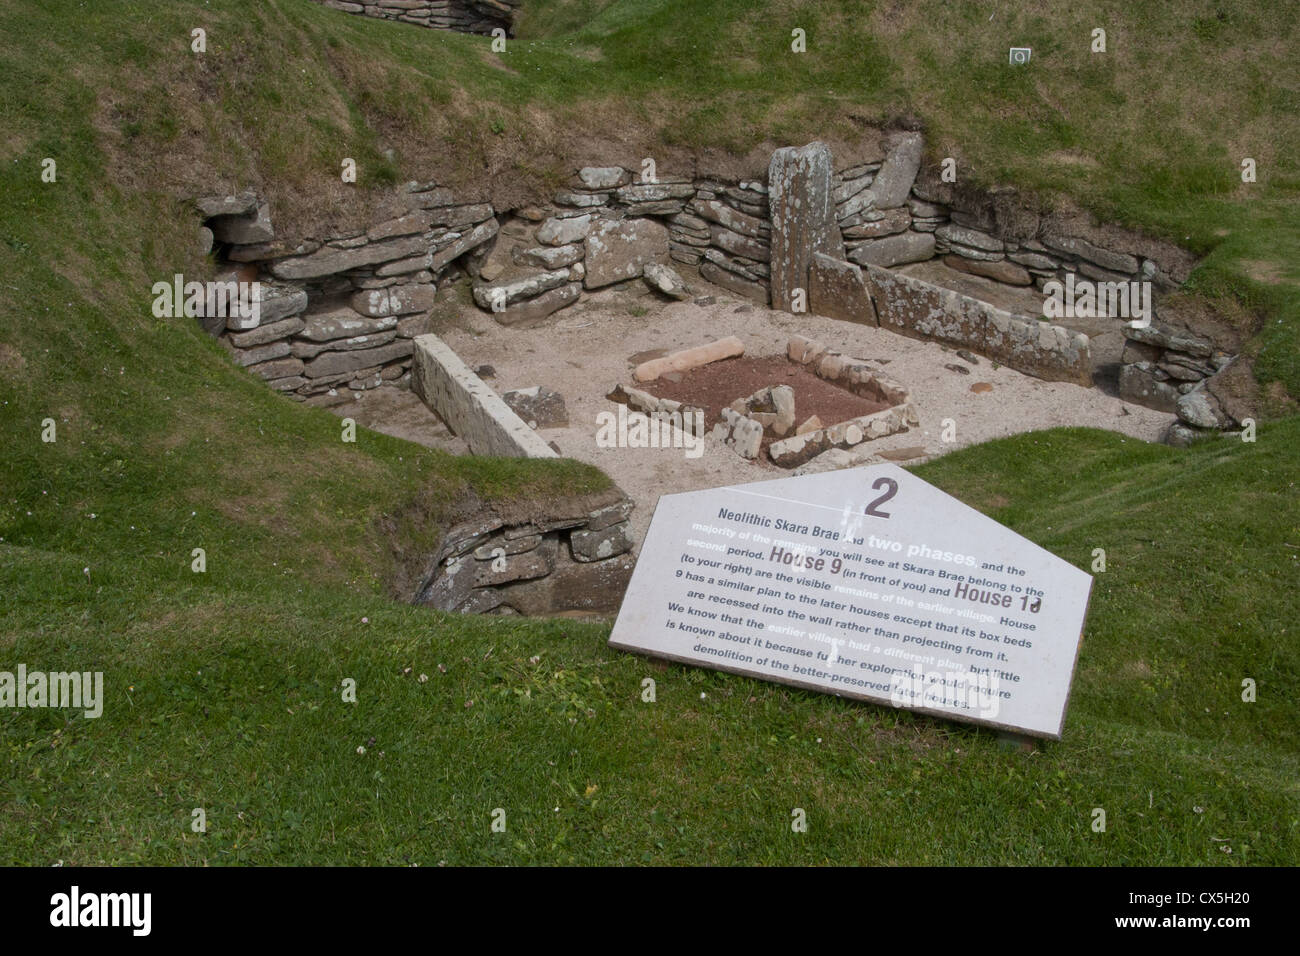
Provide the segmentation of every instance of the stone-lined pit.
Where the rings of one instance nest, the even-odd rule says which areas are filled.
[[[410,388],[417,338],[434,331],[465,362],[443,411],[465,411],[459,431],[481,419],[460,393],[514,390],[540,411],[538,386],[566,412],[530,437],[501,409],[481,421],[488,432],[512,433],[517,453],[546,455],[547,446],[605,469],[642,507],[627,521],[627,547],[635,547],[659,493],[754,480],[762,475],[846,467],[886,455],[909,461],[1000,435],[1060,425],[1097,425],[1149,440],[1185,441],[1205,431],[1235,428],[1250,411],[1217,385],[1236,369],[1230,337],[1158,322],[1143,331],[1114,318],[1045,320],[1035,307],[1051,284],[1080,278],[1107,284],[1148,283],[1165,296],[1185,279],[1193,262],[1187,253],[1121,230],[1068,226],[1007,205],[1006,197],[950,188],[923,164],[919,133],[892,136],[881,158],[838,169],[824,144],[777,151],[766,174],[729,182],[701,175],[641,182],[637,171],[615,166],[585,166],[545,205],[505,210],[433,183],[408,183],[394,192],[380,222],[343,235],[277,237],[267,204],[251,193],[197,198],[200,246],[226,266],[218,281],[260,284],[258,314],[199,317],[242,366],[288,396],[370,421],[380,429],[430,443],[492,450],[481,434],[452,438],[437,417],[406,401],[395,429],[358,410],[368,392]],[[644,393],[649,401],[704,402],[711,429],[701,456],[600,444],[593,418],[612,407],[603,389],[627,378],[629,352],[701,347],[730,334],[741,338],[759,357],[725,363],[692,399],[693,377],[660,382]],[[542,550],[504,554],[514,580],[476,582],[474,600],[432,603],[464,609],[543,607],[521,597],[516,606],[476,592],[531,580],[552,550],[582,564],[564,530],[519,533]],[[835,402],[821,415],[810,390],[813,378],[879,405],[854,416]],[[803,371],[755,382],[746,371],[782,352]],[[777,434],[789,380],[803,385],[790,422]],[[937,437],[949,419],[956,425],[955,438]],[[891,376],[919,390],[915,400]],[[1114,370],[1103,384],[1098,362]]]

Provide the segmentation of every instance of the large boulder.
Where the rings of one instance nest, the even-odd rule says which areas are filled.
[[[429,244],[427,239],[417,235],[370,243],[355,248],[343,249],[325,246],[306,256],[282,259],[273,262],[269,268],[272,275],[279,279],[296,280],[319,278],[368,266],[396,261],[427,252]]]
[[[495,218],[489,218],[463,234],[450,244],[441,248],[431,256],[427,268],[436,273],[460,256],[491,240],[499,232],[499,224]]]
[[[1031,284],[1032,278],[1029,272],[1023,267],[1007,260],[991,262],[976,260],[958,255],[946,255],[943,261],[945,265],[955,270],[1016,286],[1026,286]]]
[[[592,218],[589,214],[575,217],[547,219],[536,231],[536,240],[544,245],[559,246],[579,242],[586,237],[591,227]]]
[[[574,281],[546,291],[536,297],[510,306],[501,311],[492,314],[498,324],[514,327],[525,328],[535,325],[555,312],[567,307],[580,299],[581,283]]]
[[[508,407],[531,427],[541,428],[563,428],[568,426],[569,422],[565,401],[562,395],[544,386],[534,386],[529,388],[517,389],[504,393],[502,397]]]
[[[580,243],[558,246],[542,246],[525,249],[513,249],[510,256],[516,265],[540,267],[547,270],[553,270],[568,267],[581,260],[585,252],[584,246]]]
[[[674,270],[666,266],[656,263],[649,263],[644,267],[643,278],[649,288],[664,295],[677,300],[684,300],[690,297],[691,290]]]
[[[246,245],[266,242],[276,238],[269,214],[269,205],[263,202],[258,205],[254,214],[245,216],[241,215],[218,216],[211,219],[208,224],[216,240],[234,245]]]
[[[1232,422],[1223,412],[1216,397],[1202,385],[1198,386],[1177,399],[1175,410],[1180,420],[1195,427],[1208,429],[1228,427]]]
[[[434,306],[436,295],[436,287],[431,284],[408,284],[379,289],[358,291],[351,298],[350,303],[358,313],[372,317],[378,317],[408,314],[427,311]]]
[[[523,300],[534,298],[542,293],[560,286],[568,281],[569,273],[567,268],[488,284],[476,284],[472,291],[475,302],[482,308],[495,312],[502,312],[507,307]]]
[[[584,285],[588,290],[641,276],[645,266],[667,256],[668,252],[668,228],[661,223],[645,218],[632,218],[617,221],[601,220],[592,226],[585,239],[586,252],[584,259],[586,270]]]
[[[928,260],[935,255],[936,242],[934,234],[909,231],[903,233],[866,242],[856,247],[848,254],[848,258],[859,265],[874,265],[886,268],[903,264]]]
[[[1166,382],[1156,378],[1154,366],[1146,361],[1122,365],[1119,375],[1119,394],[1122,400],[1161,411],[1174,412],[1180,397],[1177,389]]]
[[[393,361],[411,356],[413,348],[413,340],[400,338],[377,348],[346,351],[328,351],[307,362],[304,371],[305,377],[314,378],[359,370],[383,365]]]
[[[626,170],[620,167],[583,167],[578,174],[579,180],[585,188],[595,190],[611,189],[625,184],[629,178]]]
[[[254,216],[259,206],[258,196],[250,190],[236,195],[198,197],[195,201],[195,206],[204,220],[222,216]]]
[[[347,307],[304,316],[304,328],[297,333],[298,337],[315,342],[323,342],[338,339],[378,333],[395,328],[398,321],[393,317],[367,318]]]

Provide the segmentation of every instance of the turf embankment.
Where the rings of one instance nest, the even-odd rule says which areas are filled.
[[[606,624],[439,616],[388,601],[364,586],[320,584],[317,564],[283,545],[281,568],[240,562],[257,549],[228,518],[206,511],[177,537],[171,527],[144,532],[161,554],[119,548],[116,529],[141,513],[88,491],[77,545],[48,548],[8,529],[0,553],[2,659],[35,668],[103,670],[107,702],[98,720],[58,711],[0,711],[3,863],[304,863],[884,863],[1291,864],[1300,850],[1297,672],[1297,422],[1263,428],[1256,444],[1206,444],[1181,452],[1082,429],[1034,433],[951,454],[920,473],[1081,567],[1104,548],[1063,740],[1030,755],[1002,750],[992,733],[713,672],[662,664],[608,650]],[[187,570],[192,542],[212,544],[206,577]],[[793,808],[807,810],[809,832],[791,833]],[[206,811],[207,833],[191,832],[193,809]],[[656,702],[642,702],[643,678],[656,679]],[[1257,682],[1257,702],[1242,702],[1243,679]],[[506,810],[506,833],[490,831],[495,809]],[[357,703],[343,702],[344,679],[356,680]],[[1106,832],[1091,830],[1096,807],[1106,810]]]
[[[964,182],[1024,188],[1049,205],[1075,209],[1179,243],[1205,257],[1188,287],[1253,336],[1247,348],[1271,409],[1283,412],[1300,393],[1300,117],[1297,6],[1196,0],[1178,6],[1143,0],[1091,10],[1065,0],[990,11],[940,0],[905,4],[823,0],[529,0],[505,52],[491,52],[490,39],[416,28],[344,14],[305,0],[225,0],[221,3],[52,0],[0,9],[0,52],[4,174],[32,187],[45,157],[58,159],[62,182],[191,195],[252,186],[271,199],[275,222],[287,234],[364,221],[364,189],[414,178],[476,185],[520,204],[547,197],[578,162],[659,159],[664,172],[702,150],[761,155],[771,147],[817,139],[853,144],[866,128],[908,119],[924,125],[929,163],[953,156]],[[360,190],[340,186],[342,158],[357,160]],[[1031,65],[1012,69],[1007,62],[1010,46],[1032,47]],[[206,29],[206,53],[193,53],[191,31]],[[1255,160],[1256,182],[1241,181],[1245,159]],[[795,29],[805,32],[806,53],[791,51]],[[1105,29],[1106,52],[1094,52],[1096,29]],[[29,241],[20,229],[4,242]]]
[[[0,668],[104,671],[106,702],[98,720],[59,710],[0,710],[0,863],[852,862],[857,863],[1294,863],[1300,848],[1297,735],[1297,419],[1262,425],[1255,444],[1224,440],[1177,452],[1087,430],[1037,433],[974,447],[923,467],[919,474],[1085,569],[1104,548],[1064,739],[1029,755],[1002,750],[991,733],[716,673],[659,664],[606,649],[607,624],[442,617],[393,602],[383,591],[387,542],[376,523],[394,513],[404,547],[428,547],[458,494],[507,499],[600,487],[604,477],[579,465],[456,460],[366,431],[344,445],[336,417],[284,401],[240,371],[189,321],[152,318],[150,285],[177,272],[200,274],[178,170],[310,192],[313,163],[333,169],[340,143],[382,184],[413,173],[412,155],[382,156],[396,116],[418,133],[466,110],[466,137],[527,135],[540,110],[571,111],[598,77],[612,76],[600,95],[631,98],[659,71],[667,97],[681,92],[698,54],[658,57],[679,28],[675,3],[605,5],[575,34],[557,3],[547,39],[517,44],[513,75],[483,57],[480,39],[394,29],[297,1],[81,5],[56,0],[0,13],[0,443]],[[1233,224],[1201,276],[1249,283],[1236,263],[1286,252],[1289,233],[1266,247],[1253,199],[1208,190],[1177,155],[1166,195],[1153,188],[1145,214],[1210,241],[1209,220]],[[756,20],[720,3],[694,5],[717,64],[719,82],[739,83]],[[807,59],[813,78],[771,135],[803,133],[829,97],[856,99],[849,66]],[[217,60],[166,95],[165,85],[190,70],[188,30],[206,21]],[[753,69],[745,103],[789,99],[788,74]],[[453,60],[481,98],[469,104],[430,62],[433,53]],[[683,131],[711,129],[706,101],[683,99]],[[1123,188],[1096,173],[1099,190],[1140,188],[1149,175],[1138,165]],[[788,8],[829,26],[840,6]],[[381,96],[383,77],[434,97]],[[856,65],[901,52],[872,39]],[[989,127],[1006,135],[1022,121],[994,109]],[[503,105],[500,135],[472,125]],[[58,182],[40,183],[41,159],[58,157]],[[1154,122],[1178,102],[1155,87]],[[1271,313],[1285,344],[1295,312]],[[809,832],[791,833],[793,808],[807,810]],[[1294,265],[1277,265],[1278,289],[1291,289]],[[645,676],[657,680],[656,703],[640,700]],[[507,832],[491,833],[493,809],[506,810]],[[206,550],[207,572],[192,572],[193,548]],[[1258,701],[1241,701],[1243,679],[1257,682]],[[1108,813],[1105,833],[1090,829],[1097,806]],[[207,833],[191,830],[194,809],[206,811]],[[1240,36],[1259,29],[1253,14],[1241,14]],[[357,703],[342,701],[345,679],[356,680]],[[860,97],[884,111],[889,90]],[[45,419],[54,419],[57,441],[41,441]]]

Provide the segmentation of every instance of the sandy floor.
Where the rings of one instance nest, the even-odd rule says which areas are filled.
[[[640,541],[660,494],[780,477],[789,473],[769,463],[744,461],[728,449],[706,438],[703,455],[691,459],[683,449],[597,447],[598,413],[617,410],[604,396],[617,383],[631,384],[629,356],[649,350],[684,348],[734,333],[744,341],[749,355],[782,354],[790,334],[804,334],[858,359],[879,361],[883,372],[909,389],[921,426],[871,443],[874,452],[920,447],[929,457],[1001,436],[1065,425],[1100,427],[1152,442],[1159,439],[1174,416],[1126,403],[1100,390],[1040,381],[982,359],[973,367],[939,344],[914,341],[886,331],[809,315],[796,316],[761,308],[695,279],[692,284],[697,296],[714,296],[714,304],[666,303],[635,287],[593,294],[540,327],[526,330],[499,327],[488,315],[467,308],[463,327],[449,331],[444,338],[471,367],[490,363],[497,373],[489,382],[499,391],[544,384],[565,396],[571,426],[541,432],[568,456],[595,464],[611,476],[638,504],[632,523]],[[376,393],[361,400],[371,420],[389,413],[401,416],[382,430],[441,447],[450,447],[446,433],[408,392],[381,397]],[[955,441],[940,441],[944,418],[955,422]],[[971,393],[976,382],[991,383],[992,391]],[[951,371],[946,365],[966,366],[969,375]]]

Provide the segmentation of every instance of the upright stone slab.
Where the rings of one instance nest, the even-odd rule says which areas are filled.
[[[860,268],[855,264],[819,253],[814,253],[809,272],[808,310],[814,314],[876,326],[878,319]]]
[[[616,648],[1048,738],[1060,737],[1092,581],[1088,574],[894,464],[878,465],[660,497],[609,643]]]
[[[1087,335],[1041,321],[1019,317],[982,301],[917,278],[864,263],[863,273],[881,327],[915,338],[934,340],[972,349],[1018,371],[1049,381],[1065,381],[1089,388],[1092,384],[1092,355]]]
[[[871,190],[875,197],[875,208],[881,210],[894,209],[902,206],[907,200],[919,170],[923,147],[922,135],[915,132],[907,132],[898,137],[883,164],[873,179]]]
[[[413,391],[465,441],[473,454],[505,457],[558,458],[554,450],[535,432],[436,335],[426,334],[412,340],[415,354],[412,381]]]
[[[810,267],[814,253],[822,253],[837,259],[844,259],[842,240],[836,222],[832,185],[833,165],[831,151],[825,143],[816,142],[800,148],[787,147],[776,150],[770,160],[768,188],[772,223],[770,277],[772,308],[793,312],[796,288],[802,290],[806,307]]]

